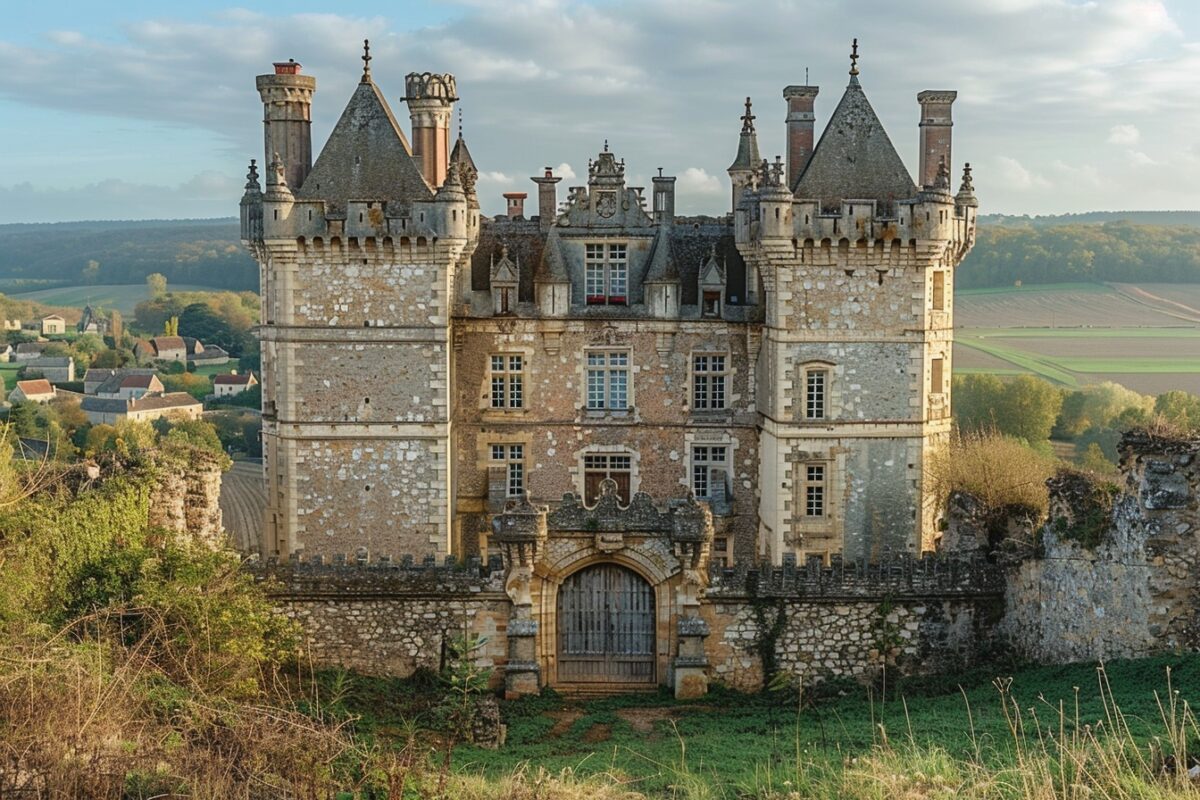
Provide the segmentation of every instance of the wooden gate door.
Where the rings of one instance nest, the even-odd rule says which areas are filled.
[[[569,576],[560,587],[557,605],[558,649],[558,680],[563,683],[653,683],[655,679],[655,615],[653,588],[633,571],[615,564],[602,564],[583,569]]]

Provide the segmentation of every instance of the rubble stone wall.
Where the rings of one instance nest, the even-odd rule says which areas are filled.
[[[1019,654],[1036,661],[1053,663],[1135,656],[1200,646],[1200,592],[1197,495],[1200,484],[1200,440],[1183,441],[1133,433],[1122,442],[1122,472],[1118,484],[1107,490],[1078,476],[1061,477],[1052,482],[1050,518],[1040,533],[1040,553],[1012,567],[1001,633]],[[1111,494],[1110,504],[1097,506],[1097,492]]]

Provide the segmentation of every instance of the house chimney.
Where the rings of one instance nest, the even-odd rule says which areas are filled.
[[[431,187],[438,189],[445,181],[449,165],[450,147],[450,125],[453,103],[457,101],[455,76],[451,74],[411,73],[406,76],[406,95],[404,99],[409,108],[412,127],[412,144],[413,156],[419,160],[424,178]]]
[[[792,189],[811,157],[814,146],[814,126],[815,120],[814,107],[815,99],[819,92],[819,86],[801,86],[791,85],[783,89],[783,97],[787,101],[788,113],[786,118],[787,134],[787,188]]]
[[[660,166],[658,176],[653,177],[653,215],[656,223],[662,225],[669,225],[673,224],[675,212],[675,176],[662,176],[662,170]]]
[[[951,165],[951,144],[952,122],[951,107],[958,94],[954,91],[943,91],[927,90],[918,94],[917,99],[921,108],[920,130],[919,183],[921,187],[932,186],[936,183],[940,164],[944,160],[948,169]]]
[[[521,192],[510,192],[502,194],[506,201],[507,216],[511,219],[515,219],[524,217],[524,202],[527,197],[527,193]]]
[[[264,163],[271,164],[276,153],[284,165],[287,184],[293,189],[298,189],[311,169],[312,161],[311,134],[311,104],[316,82],[314,77],[301,74],[301,64],[293,60],[274,63],[274,73],[256,76],[256,84],[264,106]]]
[[[544,176],[531,178],[538,186],[538,196],[539,218],[540,227],[544,230],[552,227],[555,223],[557,215],[557,199],[556,184],[561,181],[562,177],[554,177],[551,167],[545,167]]]

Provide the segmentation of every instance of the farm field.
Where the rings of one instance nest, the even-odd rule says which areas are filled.
[[[231,538],[233,544],[240,552],[258,552],[263,512],[266,502],[261,460],[238,460],[222,478],[219,502],[222,513],[224,526]]]
[[[1066,387],[1112,380],[1142,393],[1157,394],[1174,388],[1200,394],[1200,285],[1063,284],[1009,289],[962,290],[956,296],[955,370],[958,374],[979,372],[1007,375],[1031,372]]]
[[[56,306],[82,307],[89,303],[98,307],[117,310],[127,316],[132,315],[136,304],[149,298],[149,288],[144,284],[79,286],[48,289],[9,295],[15,299],[28,300]],[[208,287],[193,285],[168,285],[169,291],[218,291]]]

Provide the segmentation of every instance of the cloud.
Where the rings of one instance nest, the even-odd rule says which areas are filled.
[[[637,2],[456,0],[449,20],[417,30],[406,28],[404,14],[268,14],[234,8],[186,22],[165,12],[102,37],[90,29],[47,31],[44,44],[0,42],[0,96],[13,103],[130,121],[139,136],[167,137],[178,127],[207,132],[221,158],[240,182],[246,157],[261,155],[261,113],[253,79],[274,61],[294,57],[319,81],[313,109],[314,147],[318,150],[360,77],[359,42],[371,38],[374,75],[402,126],[409,127],[402,97],[404,73],[425,70],[454,71],[469,125],[466,131],[483,183],[520,185],[548,163],[568,181],[577,177],[570,165],[597,153],[607,137],[632,176],[660,167],[679,176],[679,207],[714,213],[728,212],[725,169],[736,149],[742,98],[753,95],[763,156],[784,152],[782,86],[805,81],[822,85],[816,108],[818,132],[834,108],[845,85],[849,34],[840,4],[803,0],[773,3],[768,14],[747,14],[743,4],[721,0]],[[1199,139],[1200,47],[1160,0],[996,0],[990,3],[923,0],[912,14],[898,15],[886,0],[863,0],[856,8],[863,86],[911,172],[917,159],[916,92],[926,88],[956,88],[954,155],[995,168],[977,173],[981,197],[1009,211],[1046,211],[1029,203],[1124,207],[1136,197],[1152,195],[1125,161],[1100,173],[1089,165],[1112,160],[1106,142],[1138,154],[1165,152],[1164,131],[1185,142]],[[192,153],[180,152],[173,164],[149,164],[130,184],[184,183],[186,173],[160,178],[162,170],[186,171]],[[75,185],[65,165],[39,178],[49,185]],[[1108,131],[1086,144],[1077,131]],[[110,145],[137,149],[137,135]],[[1054,197],[1034,193],[1054,184]]]
[[[687,167],[677,178],[676,187],[677,193],[705,195],[715,195],[723,192],[723,185],[721,180],[699,167]]]
[[[1155,160],[1145,153],[1140,151],[1128,150],[1127,155],[1130,164],[1135,167],[1158,166],[1161,162]]]
[[[1032,172],[1014,158],[1005,156],[998,156],[996,160],[997,170],[996,174],[1003,185],[1009,188],[1020,190],[1047,188],[1051,185],[1045,178]]]
[[[1117,145],[1128,146],[1136,144],[1140,140],[1141,136],[1139,129],[1135,125],[1129,124],[1120,124],[1112,126],[1108,139],[1108,143]]]

